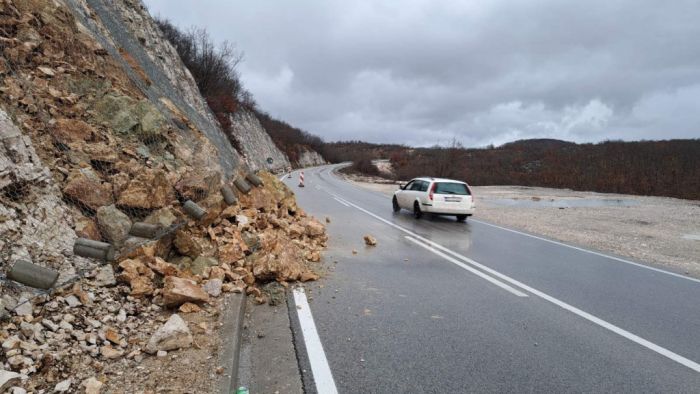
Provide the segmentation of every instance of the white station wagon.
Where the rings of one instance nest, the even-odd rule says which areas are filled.
[[[475,206],[470,187],[467,183],[455,180],[436,178],[426,178],[422,177],[413,179],[400,189],[395,192],[392,201],[394,212],[398,212],[402,209],[412,210],[415,218],[419,219],[424,213],[431,213],[443,215],[455,215],[458,221],[464,221],[475,212]]]

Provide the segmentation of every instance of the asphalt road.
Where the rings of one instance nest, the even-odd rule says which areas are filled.
[[[305,170],[306,188],[298,188],[298,172],[285,181],[296,193],[299,204],[318,219],[328,218],[329,247],[323,258],[331,269],[322,280],[306,287],[306,292],[318,335],[337,391],[341,393],[579,392],[700,392],[700,281],[652,269],[499,228],[474,219],[461,224],[450,217],[429,216],[416,221],[407,210],[394,215],[388,197],[358,188],[333,175],[331,166]],[[316,350],[305,352],[305,336],[296,323],[295,339],[307,393],[316,387],[309,359]],[[377,247],[365,247],[362,236],[371,233],[378,241]],[[322,385],[320,392],[333,391]]]

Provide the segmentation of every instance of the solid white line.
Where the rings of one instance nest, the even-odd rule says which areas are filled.
[[[435,248],[422,242],[411,236],[405,236],[406,239],[453,263],[458,266],[472,273],[513,294],[518,297],[528,297],[528,295],[522,292],[517,290],[510,286],[487,275],[439,251]]]
[[[697,372],[700,372],[700,364],[673,352],[599,318],[549,295],[533,288],[499,272],[483,265],[471,259],[423,237],[409,230],[395,224],[367,210],[341,198],[345,202],[349,205],[371,216],[436,248],[464,261],[522,289],[531,293],[549,302],[573,313],[597,325],[651,350]]]
[[[336,197],[334,197],[335,200],[341,204],[347,207],[351,207],[347,203]]]
[[[309,305],[303,288],[294,288],[293,293],[294,299],[297,310],[297,314],[305,344],[317,392],[323,394],[327,393],[332,394],[337,393],[337,389],[319,336],[317,331]]]
[[[472,221],[492,227],[543,241],[573,249],[598,256],[610,259],[642,268],[665,274],[699,283],[700,283],[699,279],[694,278],[657,268],[645,265],[624,259],[612,256],[602,253],[571,245],[561,242],[530,234],[516,230],[500,226],[475,219],[470,219]]]

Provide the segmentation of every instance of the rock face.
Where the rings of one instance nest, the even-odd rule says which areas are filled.
[[[299,153],[299,157],[297,162],[297,166],[302,168],[327,164],[324,158],[317,152],[313,150],[306,148],[302,148],[301,152]]]
[[[161,351],[167,351],[190,347],[193,341],[192,335],[185,321],[177,314],[173,314],[164,325],[155,332],[146,345],[146,351],[152,354]]]
[[[241,144],[243,148],[244,159],[251,169],[255,170],[262,169],[267,169],[274,172],[290,167],[291,165],[286,155],[276,147],[273,141],[252,112],[245,110],[241,110],[232,117],[232,129],[235,136]],[[272,163],[268,163],[268,158],[272,158]]]

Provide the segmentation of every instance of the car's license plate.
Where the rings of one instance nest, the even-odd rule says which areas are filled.
[[[461,202],[462,200],[462,198],[460,197],[445,197],[445,201],[448,202]]]

